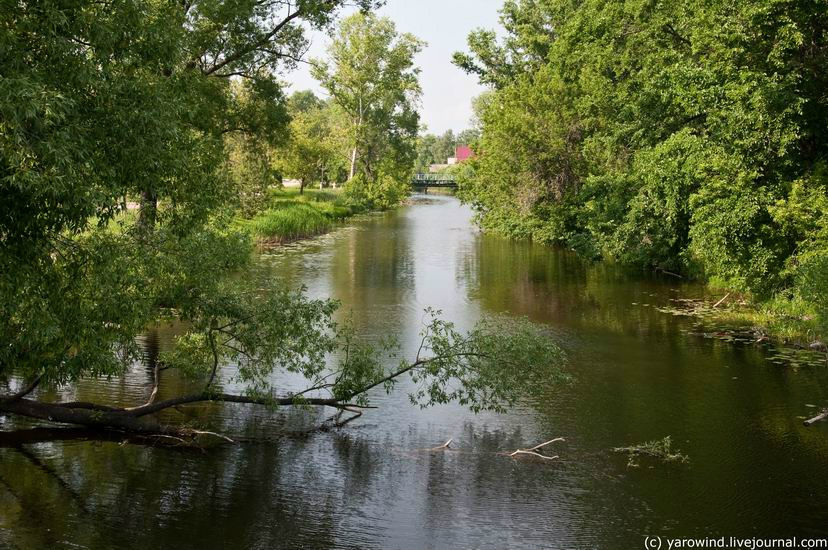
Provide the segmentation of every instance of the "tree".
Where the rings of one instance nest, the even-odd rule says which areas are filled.
[[[416,108],[421,93],[418,81],[419,70],[414,66],[414,56],[423,48],[423,43],[411,34],[398,34],[392,21],[369,14],[357,13],[343,20],[329,48],[330,63],[317,60],[313,68],[313,74],[330,94],[333,100],[349,118],[351,147],[349,180],[361,175],[368,187],[375,185],[384,186],[383,180],[404,180],[414,165],[415,145],[419,117]]]
[[[433,148],[436,142],[437,138],[434,134],[426,133],[421,132],[418,136],[416,145],[417,157],[415,165],[415,171],[418,173],[423,173],[428,172],[430,165],[438,162],[434,155]]]
[[[404,369],[387,374],[367,347],[356,345],[352,331],[335,326],[331,318],[337,304],[278,288],[262,290],[230,276],[250,258],[250,238],[232,228],[227,215],[235,200],[227,169],[229,136],[242,136],[252,145],[275,143],[284,134],[288,116],[276,71],[291,67],[305,46],[303,26],[326,27],[343,2],[279,1],[170,3],[130,0],[112,3],[6,3],[0,13],[0,197],[0,357],[0,412],[81,425],[184,436],[193,433],[183,427],[158,425],[151,415],[172,405],[212,400],[277,405],[301,402],[344,409],[360,403],[365,391],[409,371],[436,381],[424,402],[456,398],[495,407],[508,393],[476,394],[498,380],[495,351],[481,331],[464,338],[439,321],[425,333],[423,352],[430,346],[435,355],[418,357]],[[152,321],[179,318],[188,328],[163,360],[163,369],[178,368],[199,382],[202,391],[156,403],[162,365],[155,369],[155,387],[144,404],[122,409],[99,403],[43,402],[33,399],[39,388],[71,383],[79,379],[118,375],[140,355],[135,339]],[[306,375],[312,388],[329,392],[329,396],[278,395],[269,375],[278,368]],[[234,376],[247,390],[231,395],[223,392],[220,366],[228,360],[238,363]],[[339,348],[344,354],[335,378],[324,378],[326,354]],[[441,393],[439,383],[449,376],[466,380],[464,393]],[[134,216],[126,204],[131,197],[141,197],[141,212]],[[554,359],[555,347],[537,347],[538,358]]]
[[[226,156],[225,166],[229,183],[232,188],[230,192],[231,202],[235,203],[243,215],[250,216],[262,209],[267,203],[268,189],[281,183],[281,175],[274,166],[273,153],[274,147],[282,146],[288,141],[289,131],[287,123],[289,117],[284,98],[280,96],[269,102],[259,100],[257,105],[253,102],[257,100],[240,81],[233,81],[230,87],[231,93],[238,103],[238,111],[245,112],[244,119],[254,121],[270,116],[274,118],[271,132],[265,137],[253,128],[247,131],[236,131],[226,132],[224,136],[224,145]],[[268,116],[267,110],[274,111]]]
[[[470,52],[455,55],[455,63],[493,88],[476,111],[482,127],[478,156],[461,181],[461,192],[477,209],[483,227],[516,236],[566,244],[590,256],[612,257],[632,266],[662,269],[705,278],[764,300],[774,294],[814,293],[804,282],[820,280],[816,249],[828,250],[819,216],[802,223],[803,213],[825,186],[826,134],[823,122],[828,112],[825,72],[817,69],[827,61],[825,1],[792,0],[776,3],[754,0],[735,5],[720,1],[641,5],[618,1],[513,0],[505,3],[502,14],[507,36],[498,42],[494,33],[479,31],[469,37]]]
[[[455,153],[455,148],[457,144],[457,141],[453,131],[449,129],[441,135],[437,136],[432,146],[432,154],[438,163],[445,164],[448,158],[453,157]]]
[[[292,117],[290,125],[290,136],[286,146],[279,150],[277,163],[283,176],[300,180],[300,194],[303,193],[306,183],[317,181],[324,181],[328,178],[335,177],[340,156],[333,121],[332,107],[314,96],[311,92],[298,92],[291,97]]]
[[[566,3],[547,0],[506,0],[500,11],[500,22],[507,33],[503,43],[498,43],[497,35],[493,30],[478,29],[469,34],[468,43],[472,54],[457,51],[453,56],[453,63],[468,73],[477,75],[481,83],[500,89],[510,84],[523,74],[529,74],[540,68],[546,61],[556,34],[558,25],[565,20],[563,16],[566,12]]]

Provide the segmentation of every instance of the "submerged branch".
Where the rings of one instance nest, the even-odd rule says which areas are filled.
[[[828,418],[828,409],[825,409],[819,414],[811,418],[804,421],[803,424],[806,426],[810,426],[824,419]]]
[[[179,426],[163,424],[154,415],[168,409],[191,404],[216,402],[258,405],[271,408],[296,405],[335,408],[339,414],[322,425],[332,422],[334,426],[342,426],[361,416],[367,406],[365,394],[384,384],[389,391],[394,380],[410,372],[423,388],[409,398],[425,406],[456,400],[469,405],[473,410],[495,409],[514,400],[514,394],[533,379],[529,375],[531,365],[551,365],[560,358],[560,350],[538,332],[523,325],[486,324],[465,336],[454,331],[451,324],[435,320],[427,330],[428,337],[421,341],[417,356],[413,362],[403,363],[390,372],[380,368],[379,357],[360,357],[353,366],[347,363],[339,370],[320,377],[309,369],[307,389],[294,394],[278,396],[265,392],[244,395],[223,393],[219,386],[221,361],[220,346],[228,344],[216,340],[216,332],[224,331],[213,322],[209,330],[205,361],[206,384],[194,393],[158,400],[161,363],[155,364],[153,389],[145,403],[134,407],[117,407],[87,402],[48,403],[26,398],[24,393],[13,400],[0,401],[0,413],[9,413],[52,422],[145,435],[161,435],[192,441],[197,435],[209,435],[230,441],[226,436]],[[509,456],[523,453],[538,454],[538,449],[561,439],[554,439],[528,449],[521,449]],[[427,348],[433,354],[427,358],[419,355]],[[516,380],[517,373],[526,372],[525,380]],[[164,366],[176,365],[175,358]],[[309,394],[324,389],[323,395]],[[342,415],[347,412],[352,414],[347,419]],[[188,357],[185,347],[184,366]],[[441,448],[448,448],[450,441]]]
[[[147,400],[142,406],[148,405],[153,403],[157,395],[159,389],[160,381],[160,375],[161,371],[160,364],[157,360],[153,371],[153,389],[150,395]],[[131,407],[124,410],[133,410],[138,407]]]
[[[547,460],[555,460],[559,458],[559,455],[549,456],[536,452],[540,449],[550,444],[561,441],[565,441],[564,437],[558,437],[539,444],[533,447],[526,449],[517,449],[510,453],[506,452],[498,453],[512,458],[517,458],[521,456],[532,456]]]
[[[19,391],[7,397],[0,396],[0,403],[7,403],[15,401],[24,397],[29,394],[36,389],[39,385],[42,379],[42,375],[38,375],[30,384]]]

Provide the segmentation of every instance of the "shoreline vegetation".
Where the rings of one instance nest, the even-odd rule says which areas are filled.
[[[763,303],[751,301],[748,297],[724,290],[720,299],[706,299],[676,298],[671,305],[657,308],[661,313],[677,316],[693,318],[699,331],[693,333],[707,337],[737,343],[769,344],[821,354],[819,361],[811,361],[815,363],[825,363],[828,349],[825,343],[825,334],[817,318],[802,312],[804,307],[794,302],[777,302]]]
[[[351,200],[343,189],[306,189],[300,194],[298,190],[282,188],[270,192],[269,200],[263,209],[251,217],[238,219],[236,223],[242,229],[248,232],[259,246],[276,246],[310,238],[327,233],[340,223],[358,214],[366,213],[372,210]]]
[[[585,258],[608,259],[641,271],[653,270],[707,283],[713,289],[742,298],[739,307],[720,305],[705,313],[705,321],[747,324],[767,338],[817,345],[828,332],[828,138],[824,123],[828,114],[828,78],[823,68],[828,62],[828,12],[825,0],[814,3],[794,1],[777,10],[763,1],[647,4],[510,0],[501,8],[502,33],[479,29],[469,35],[467,51],[455,53],[454,64],[489,87],[473,104],[479,139],[471,145],[477,156],[457,168],[458,195],[475,208],[481,229],[515,238],[565,246]]]

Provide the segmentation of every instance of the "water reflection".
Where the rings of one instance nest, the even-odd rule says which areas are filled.
[[[0,437],[0,547],[51,548],[251,547],[256,548],[638,548],[644,534],[739,536],[828,535],[824,503],[828,501],[828,427],[803,428],[797,416],[808,412],[804,405],[828,400],[828,371],[782,368],[767,361],[763,350],[687,336],[688,321],[655,311],[677,296],[701,296],[700,287],[646,274],[627,274],[611,264],[589,264],[564,251],[480,235],[470,226],[470,212],[452,198],[429,196],[398,212],[371,216],[326,236],[264,253],[247,275],[262,285],[305,286],[313,296],[335,296],[362,333],[372,338],[395,333],[409,352],[416,344],[424,306],[436,307],[461,326],[469,326],[483,314],[504,312],[546,323],[567,352],[576,383],[570,388],[544,388],[506,415],[472,414],[456,405],[420,410],[409,406],[404,383],[390,396],[377,391],[374,400],[379,407],[340,432],[285,437],[276,434],[313,425],[323,412],[286,409],[275,414],[240,405],[200,405],[167,411],[168,421],[202,423],[248,442],[203,453],[109,441],[91,441],[83,430],[49,432],[28,423],[0,416],[0,430],[27,429]],[[63,389],[52,397],[138,404],[151,392],[153,360],[184,327],[160,326],[145,335],[145,359],[120,379]],[[632,469],[609,448],[667,436],[691,459],[690,465]],[[498,454],[562,435],[568,440],[555,450],[562,460],[554,463],[516,461]],[[160,398],[187,391],[188,382],[165,372]],[[454,451],[427,451],[452,437]]]

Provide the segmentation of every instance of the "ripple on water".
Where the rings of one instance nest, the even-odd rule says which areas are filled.
[[[665,305],[677,297],[703,295],[703,289],[656,278],[631,277],[609,264],[587,264],[565,251],[481,235],[470,226],[471,211],[449,197],[429,196],[398,212],[366,217],[317,239],[263,252],[247,275],[268,286],[307,286],[310,295],[336,297],[367,339],[393,333],[407,351],[416,350],[424,306],[435,306],[460,327],[469,327],[483,314],[523,315],[550,326],[550,336],[565,348],[575,383],[568,387],[543,387],[505,414],[473,414],[456,404],[421,411],[408,402],[411,380],[401,381],[392,393],[372,391],[373,409],[341,431],[275,438],[275,433],[309,427],[332,411],[281,410],[275,413],[239,405],[202,405],[166,412],[166,421],[204,424],[248,442],[204,452],[107,442],[63,441],[25,446],[29,454],[0,446],[0,546],[74,548],[236,547],[267,548],[637,548],[645,534],[771,535],[828,536],[823,509],[814,503],[828,501],[828,481],[819,475],[828,461],[826,426],[804,429],[797,417],[828,401],[828,370],[804,365],[796,370],[770,363],[762,351],[686,335],[692,324],[643,304]],[[152,387],[151,359],[186,327],[176,325],[150,330],[142,343],[147,357],[119,379],[90,381],[59,391],[57,397],[131,404],[143,401]],[[608,449],[669,436],[690,459],[688,466],[652,464],[633,469]],[[531,446],[560,435],[568,440],[551,448],[558,461],[514,460],[497,453]],[[187,390],[188,382],[165,372],[161,398]],[[294,376],[274,378],[284,392],[302,387]],[[0,417],[2,430],[32,424]],[[451,438],[453,451],[427,451]],[[225,381],[233,376],[230,366],[220,373]]]

